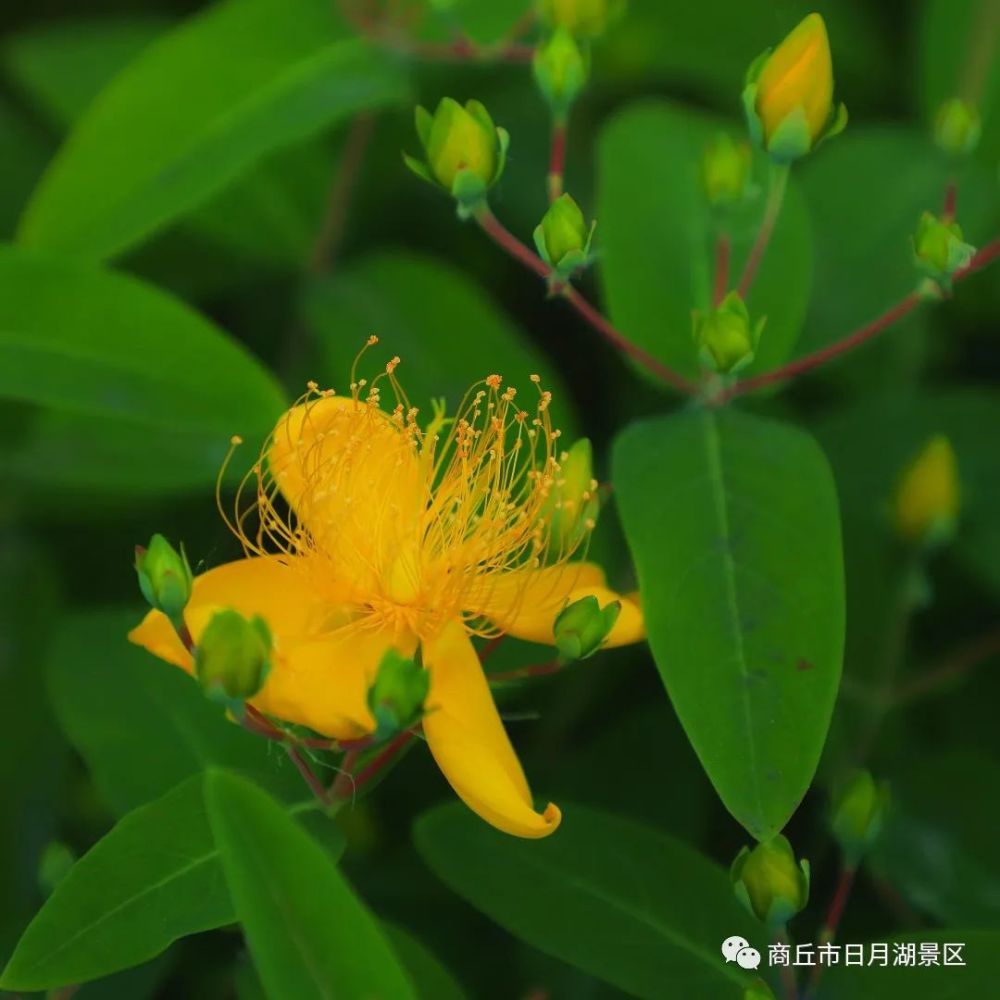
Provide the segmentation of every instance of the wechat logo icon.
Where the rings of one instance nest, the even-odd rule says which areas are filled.
[[[759,967],[761,960],[760,952],[753,948],[745,938],[738,936],[731,936],[723,941],[721,948],[722,953],[727,963],[736,962],[743,970],[754,970]]]

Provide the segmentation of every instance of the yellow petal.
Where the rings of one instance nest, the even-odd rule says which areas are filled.
[[[813,141],[822,133],[830,116],[833,96],[833,75],[832,60],[825,23],[821,15],[814,13],[806,17],[773,52],[763,68],[757,81],[757,112],[761,119],[766,137],[770,138],[789,114],[798,108],[802,109]]]
[[[547,836],[558,827],[562,815],[555,805],[549,804],[542,813],[535,812],[528,784],[499,716],[479,660],[463,626],[457,621],[447,625],[436,638],[423,645],[424,662],[431,673],[431,686],[427,701],[423,729],[433,756],[452,787],[469,808],[498,829],[516,836],[535,838]]]
[[[622,596],[607,587],[603,570],[595,564],[583,562],[536,570],[518,570],[500,576],[481,604],[468,610],[483,615],[506,633],[516,638],[550,645],[554,644],[553,625],[556,616],[567,604],[591,595],[597,597],[602,607],[613,601],[621,601],[621,614],[607,640],[607,646],[617,646],[639,641],[646,637],[641,607],[633,595]]]
[[[370,592],[388,575],[391,562],[417,549],[419,516],[425,502],[423,475],[412,438],[380,408],[348,397],[336,396],[311,400],[288,411],[276,426],[267,458],[268,469],[300,521],[310,532],[318,549],[328,558],[332,578],[353,582],[359,590]]]
[[[261,557],[225,564],[196,577],[184,619],[196,644],[215,610],[231,607],[245,616],[261,615],[267,622],[275,641],[275,658],[264,689],[250,702],[261,710],[290,722],[301,723],[333,737],[354,738],[374,728],[365,697],[369,680],[393,637],[353,626],[349,611],[318,598],[309,578],[293,558]],[[129,639],[157,656],[192,673],[192,659],[176,635],[167,617],[153,610],[129,635]],[[407,640],[398,639],[398,645],[407,646]]]
[[[326,638],[277,646],[275,661],[263,689],[250,703],[261,711],[286,721],[307,726],[324,735],[339,739],[356,739],[374,731],[375,723],[367,704],[367,692],[374,680],[382,657],[390,647],[395,646],[406,655],[412,655],[415,645],[414,641],[387,631],[367,629],[350,624]]]

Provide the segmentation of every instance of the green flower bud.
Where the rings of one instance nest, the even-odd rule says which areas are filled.
[[[591,442],[583,438],[576,441],[568,451],[562,453],[559,458],[559,472],[545,505],[543,516],[547,518],[550,525],[550,544],[557,554],[572,551],[595,525],[599,509],[598,482],[593,476]]]
[[[496,127],[486,108],[479,101],[471,100],[463,106],[448,97],[442,99],[433,115],[419,105],[415,113],[416,129],[426,157],[425,163],[404,154],[404,162],[419,177],[450,192],[458,203],[460,216],[467,217],[482,203],[487,192],[502,175],[510,136],[504,129]]]
[[[934,139],[939,148],[950,155],[958,157],[969,155],[977,148],[981,136],[982,128],[980,114],[975,107],[958,98],[945,101],[940,107],[934,121]]]
[[[573,103],[586,84],[589,74],[589,58],[566,28],[557,28],[548,41],[537,49],[533,61],[534,76],[539,88],[549,104],[555,118],[560,121],[565,119]]]
[[[934,548],[948,542],[956,531],[961,510],[963,492],[956,453],[949,439],[941,434],[936,434],[925,443],[919,452],[903,470],[895,489],[890,510],[893,527],[898,537],[907,544],[919,547]]]
[[[752,167],[752,153],[749,143],[737,142],[727,133],[721,132],[709,143],[704,152],[702,162],[702,183],[709,203],[715,206],[731,205],[744,200],[749,192]]]
[[[207,696],[231,707],[252,697],[262,689],[270,669],[273,646],[271,634],[266,622],[258,616],[247,619],[233,609],[225,609],[215,613],[203,631],[195,651],[195,674]]]
[[[180,622],[184,610],[191,596],[193,577],[183,546],[178,553],[161,534],[154,534],[147,548],[135,546],[135,566],[142,594],[151,607],[164,613],[176,624]]]
[[[695,311],[693,315],[693,332],[703,366],[724,374],[734,374],[753,362],[766,319],[762,319],[756,324],[751,326],[749,312],[739,293],[733,290],[717,307],[704,312]]]
[[[968,265],[976,251],[975,247],[964,242],[961,228],[956,221],[943,221],[932,213],[924,211],[913,240],[917,266],[930,277],[948,290],[951,285],[951,279],[956,272]]]
[[[541,19],[552,28],[563,28],[578,37],[595,38],[603,34],[609,26],[623,14],[626,6],[625,0],[539,0],[538,6]]]
[[[389,649],[381,660],[375,680],[368,692],[368,706],[376,721],[375,739],[381,742],[413,726],[421,718],[430,683],[430,673],[412,659],[404,657],[394,649]]]
[[[555,269],[557,278],[566,281],[574,272],[588,264],[595,222],[588,227],[581,209],[570,195],[564,194],[551,203],[540,224],[534,231],[534,240],[539,254],[545,262]]]
[[[74,851],[66,844],[59,840],[53,840],[48,843],[43,851],[38,864],[37,877],[39,887],[45,897],[51,894],[67,875],[77,860]]]
[[[772,928],[782,927],[797,913],[803,909],[808,901],[810,880],[809,862],[803,859],[798,865],[788,839],[780,834],[770,841],[759,844],[751,850],[744,847],[735,859],[729,874],[737,897],[750,913]]]
[[[609,602],[603,609],[595,596],[591,595],[567,605],[556,617],[553,628],[555,643],[561,659],[567,662],[585,659],[597,652],[603,645],[618,619],[621,609],[620,601]]]
[[[881,832],[889,800],[889,792],[887,783],[876,783],[870,772],[863,770],[854,771],[835,797],[831,813],[831,828],[833,835],[841,847],[848,864],[855,866]]]

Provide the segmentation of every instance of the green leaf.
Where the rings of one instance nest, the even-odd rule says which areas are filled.
[[[81,613],[61,619],[52,639],[47,666],[50,695],[63,729],[86,762],[99,791],[118,816],[159,797],[185,779],[213,764],[241,770],[285,797],[303,797],[303,782],[281,749],[229,722],[221,707],[208,701],[192,678],[177,667],[162,662],[127,641],[127,632],[141,621],[143,612],[138,609]]]
[[[460,403],[470,385],[496,371],[527,396],[535,389],[527,380],[531,373],[541,374],[545,387],[553,391],[554,421],[571,440],[574,423],[569,394],[556,369],[490,298],[459,270],[427,256],[384,254],[367,258],[330,279],[318,281],[308,289],[303,302],[304,320],[317,337],[320,370],[330,373],[331,384],[339,389],[348,382],[352,363],[367,336],[374,331],[380,336],[375,372],[394,354],[402,358],[397,374],[411,401],[429,415],[431,399],[445,397],[453,409]]]
[[[915,289],[921,278],[914,261],[912,238],[922,211],[940,212],[948,180],[958,179],[963,204],[978,206],[975,212],[960,212],[966,236],[975,244],[991,236],[995,220],[983,208],[988,203],[996,184],[991,174],[975,162],[958,169],[934,149],[927,135],[907,128],[855,126],[802,165],[801,182],[813,221],[817,264],[814,295],[798,353],[804,354],[840,339],[880,315]],[[925,308],[876,342],[830,368],[831,374],[849,377],[853,387],[870,391],[874,387],[898,388],[906,381],[913,382],[921,370],[928,350],[926,334],[931,311]],[[863,185],[866,197],[857,196]]]
[[[42,990],[92,980],[152,959],[180,937],[230,924],[236,919],[206,811],[204,774],[189,779],[159,799],[130,812],[73,867],[28,926],[0,979],[0,988],[12,990]],[[328,823],[329,849],[338,854],[343,844],[337,829]],[[292,814],[316,809],[313,799],[290,808]]]
[[[992,996],[996,991],[996,957],[1000,950],[1000,933],[980,930],[954,930],[949,929],[910,933],[889,938],[889,967],[878,964],[847,967],[843,965],[831,968],[824,977],[821,1000],[969,1000],[973,998]],[[931,965],[911,967],[893,966],[897,945],[915,945],[919,957],[921,942],[939,945],[938,954],[942,956],[944,943],[956,943],[964,945],[961,951],[962,966]]]
[[[198,14],[151,45],[106,88],[81,119],[35,193],[24,218],[19,238],[26,244],[99,260],[120,253],[210,197],[269,153],[306,138],[362,110],[403,101],[408,92],[399,66],[355,41],[336,41],[335,19],[330,5],[314,0],[229,0]]]
[[[721,129],[739,132],[742,126],[676,105],[647,102],[632,106],[614,117],[602,133],[599,146],[598,244],[602,255],[601,277],[611,318],[624,335],[689,377],[699,373],[698,354],[692,335],[691,311],[709,306],[713,281],[715,240],[710,211],[700,187],[699,172],[704,145]],[[745,370],[749,373],[775,368],[791,354],[804,321],[812,276],[812,252],[809,223],[804,203],[793,177],[769,248],[747,302],[753,319],[768,316],[755,362]],[[738,214],[730,226],[732,242],[731,288],[737,285],[763,213],[765,195],[763,188],[754,202]],[[757,174],[766,184],[762,158],[758,158]]]
[[[212,771],[206,780],[206,799],[211,826],[219,846],[223,869],[261,981],[269,997],[321,998],[365,996],[395,998],[415,997],[414,991],[375,922],[323,851],[264,793],[242,779],[221,771]]]
[[[34,127],[29,119],[4,96],[0,96],[0,147],[4,152],[4,169],[3,182],[0,186],[0,238],[5,239],[11,236],[15,229],[19,215],[38,178],[42,173],[50,155],[49,144],[39,130]]]
[[[914,906],[950,925],[1000,929],[1000,857],[997,852],[996,831],[1000,826],[1000,805],[994,796],[982,794],[982,789],[1000,787],[1000,763],[983,755],[959,751],[923,754],[907,762],[902,771],[891,774],[892,806],[886,827],[878,841],[873,863]]]
[[[637,824],[578,806],[564,807],[562,825],[555,835],[540,841],[520,840],[495,831],[455,802],[422,815],[413,830],[417,849],[432,869],[454,891],[518,938],[635,996],[662,999],[665,987],[686,1000],[737,1000],[747,980],[741,970],[724,962],[719,949],[725,938],[738,933],[753,941],[755,926],[736,901],[726,873],[687,846]]]
[[[259,261],[302,264],[321,215],[331,173],[331,150],[324,141],[312,140],[271,156],[227,187],[184,221],[185,228],[208,241],[218,259],[218,247],[225,247],[228,261],[211,260],[213,271],[246,257]],[[33,26],[9,38],[0,50],[0,61],[17,84],[62,131],[71,128],[103,88],[172,23],[161,15],[131,15],[115,19],[106,17],[62,19]],[[204,263],[196,267],[203,274]]]
[[[416,937],[404,928],[391,924],[385,924],[383,929],[392,947],[406,971],[409,978],[416,988],[416,995],[423,1000],[462,1000],[466,995],[464,991],[436,956]]]
[[[841,672],[844,631],[844,588],[837,495],[827,462],[812,438],[797,429],[737,412],[698,411],[649,420],[629,427],[615,443],[612,476],[630,549],[636,564],[652,653],[682,724],[724,805],[752,835],[764,841],[782,829],[795,810],[813,778],[830,721]]]
[[[150,463],[160,465],[159,480],[173,483],[173,489],[213,484],[234,433],[254,442],[266,436],[285,404],[278,384],[248,352],[211,323],[171,297],[136,280],[82,264],[55,260],[16,248],[0,247],[0,399],[20,401],[73,419],[54,423],[71,430],[76,417],[83,417],[89,436],[76,438],[84,452],[75,459],[87,479],[98,485],[106,464],[111,482],[124,480],[142,489],[142,475]],[[134,450],[135,468],[113,466],[113,461],[129,458],[125,448],[110,446],[103,434],[115,439],[120,428]],[[174,455],[180,458],[175,471],[170,464]]]

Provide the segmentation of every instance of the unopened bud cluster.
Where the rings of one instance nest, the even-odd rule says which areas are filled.
[[[792,917],[803,909],[808,901],[810,885],[810,870],[808,860],[797,861],[790,843],[784,836],[778,835],[771,840],[757,845],[754,849],[743,848],[734,861],[729,874],[736,896],[752,915],[773,929],[783,927]]]

